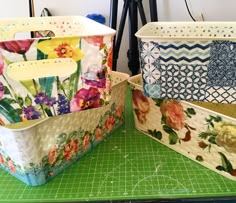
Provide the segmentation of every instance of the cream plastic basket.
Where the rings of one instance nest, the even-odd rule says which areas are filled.
[[[176,99],[190,101],[201,101],[219,103],[236,103],[236,67],[235,63],[236,53],[236,22],[152,22],[143,26],[136,34],[139,39],[139,48],[144,92],[147,97],[157,98]]]
[[[223,110],[221,105],[215,104],[195,103],[195,104],[183,101],[160,99],[153,99],[144,96],[143,92],[141,75],[137,75],[129,78],[128,81],[131,86],[132,92],[133,110],[135,122],[135,128],[168,147],[191,159],[213,171],[230,179],[236,181],[236,122],[235,105],[229,105],[223,104]],[[202,108],[201,106],[206,106],[209,108],[217,110],[213,111],[206,108]],[[220,111],[231,115],[232,117],[219,113]]]

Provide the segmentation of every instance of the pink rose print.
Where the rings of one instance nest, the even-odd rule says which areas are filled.
[[[90,143],[90,137],[89,133],[86,133],[85,137],[84,135],[83,144],[83,149],[84,151],[89,147]]]
[[[184,110],[182,106],[179,101],[173,100],[166,100],[161,103],[160,110],[162,114],[162,115],[166,117],[166,121],[167,125],[173,129],[178,130],[182,129],[185,125],[184,120],[185,119]]]
[[[135,112],[135,113],[140,123],[142,123],[142,124],[146,122],[146,115],[149,111],[150,109],[150,105],[148,100],[143,94],[141,90],[136,89],[132,91],[132,97],[133,103],[135,107],[134,106]]]
[[[121,105],[120,104],[117,108],[117,116],[120,118],[122,116],[123,112],[123,106]]]
[[[3,98],[4,94],[4,86],[2,82],[0,82],[0,100]]]
[[[115,120],[114,116],[109,116],[105,122],[105,128],[107,131],[111,131],[113,128],[115,124]]]
[[[107,66],[111,69],[112,69],[113,55],[113,50],[114,49],[110,48],[108,54],[107,62]]]
[[[3,157],[1,153],[0,156],[0,164],[4,164],[4,162],[5,162]]]
[[[95,46],[101,47],[103,44],[103,42],[104,36],[90,36],[92,37],[88,36],[90,37],[84,37],[85,40],[89,43],[94,45]]]
[[[48,161],[50,165],[54,164],[56,161],[58,156],[57,151],[58,146],[57,148],[56,146],[54,147],[49,151],[48,156]]]
[[[95,140],[100,141],[98,140],[102,140],[103,137],[101,128],[99,127],[98,126],[95,130]]]
[[[2,55],[0,51],[0,75],[4,74],[3,73],[4,65],[4,60]]]
[[[16,170],[14,165],[11,159],[10,161],[9,159],[8,163],[8,167],[9,165],[10,170],[12,173],[16,173]]]
[[[79,148],[79,144],[77,139],[73,139],[75,140],[71,140],[68,144],[67,143],[63,151],[63,155],[66,160],[69,161],[70,161],[73,155],[77,152]]]
[[[88,89],[83,88],[78,91],[75,96],[70,102],[70,106],[71,112],[73,112],[87,109],[92,108],[96,108],[101,106],[100,101],[100,93],[97,88],[91,87]]]

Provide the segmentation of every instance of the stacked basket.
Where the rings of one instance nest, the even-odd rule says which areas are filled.
[[[139,39],[139,48],[142,74],[137,76],[131,77],[129,81],[132,87],[132,97],[136,128],[141,131],[174,150],[194,160],[212,170],[231,179],[236,180],[236,119],[235,111],[236,109],[236,67],[235,63],[236,51],[236,23],[212,22],[202,22],[192,23],[176,22],[174,23],[156,22],[146,24],[135,34]]]

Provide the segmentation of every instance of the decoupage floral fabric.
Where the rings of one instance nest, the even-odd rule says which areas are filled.
[[[71,163],[79,159],[82,155],[91,150],[92,146],[100,142],[106,137],[114,130],[124,123],[124,107],[120,104],[112,103],[109,109],[102,114],[98,120],[97,125],[94,129],[86,130],[80,127],[76,130],[72,131],[68,133],[62,132],[58,135],[56,135],[56,139],[55,143],[51,143],[50,147],[47,152],[42,158],[39,163],[34,162],[24,165],[14,162],[8,154],[4,151],[0,149],[0,168],[2,168],[25,182],[30,185],[39,185],[45,183],[50,178],[56,175]],[[1,141],[0,144],[1,147]]]
[[[91,37],[72,37],[56,38],[34,39],[3,41],[0,42],[0,120],[1,125],[5,125],[13,123],[59,115],[92,108],[96,108],[107,104],[110,98],[111,84],[110,72],[112,64],[112,36],[93,36]],[[7,69],[9,65],[18,62],[51,59],[57,58],[69,58],[75,61],[77,65],[76,71],[67,77],[60,77],[56,75],[42,78],[33,78],[29,80],[15,81],[7,76]],[[21,71],[24,72],[24,67]],[[67,71],[65,66],[65,73]]]
[[[154,138],[169,147],[194,160],[209,168],[235,180],[236,172],[236,123],[234,119],[231,119],[225,116],[209,110],[201,108],[186,102],[175,100],[158,99],[146,98],[141,90],[134,87],[133,86],[132,91],[133,109],[135,117],[135,124],[137,129]]]

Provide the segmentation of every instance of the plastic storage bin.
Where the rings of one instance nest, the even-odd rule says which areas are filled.
[[[115,30],[87,18],[79,16],[75,17],[70,17],[63,16],[59,17],[46,17],[24,18],[4,20],[0,20],[0,119],[1,125],[5,125],[24,121],[49,117],[79,111],[90,108],[96,108],[107,104],[110,99],[110,89],[112,62],[112,52],[113,38]],[[14,39],[15,34],[20,32],[39,31],[49,30],[52,37],[20,39]]]
[[[15,124],[9,127],[0,127],[0,167],[9,173],[25,183],[32,186],[42,185],[48,181],[94,147],[114,130],[124,123],[124,110],[128,75],[123,73],[116,72],[112,72],[112,90],[110,103],[108,105],[101,107],[73,113],[37,120],[23,122]]]
[[[217,104],[197,102],[195,104],[188,102],[169,99],[157,99],[145,97],[143,93],[142,80],[141,74],[139,75],[130,77],[128,80],[131,86],[132,92],[133,110],[135,121],[135,128],[168,147],[206,167],[232,180],[236,181],[236,111],[235,113],[236,106],[227,104]]]
[[[235,63],[236,51],[236,22],[152,22],[143,26],[136,34],[139,39],[139,46],[144,92],[146,96],[154,98],[162,98],[177,99],[191,101],[202,101],[218,103],[236,103],[236,67]]]

